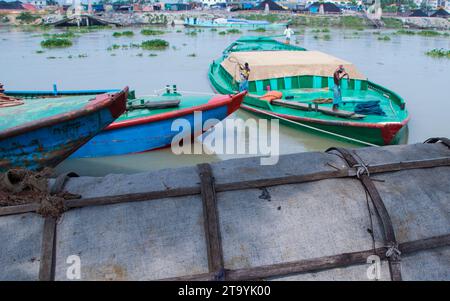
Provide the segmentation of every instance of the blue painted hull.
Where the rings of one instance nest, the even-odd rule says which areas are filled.
[[[98,157],[120,155],[143,152],[165,147],[171,144],[174,137],[183,132],[184,136],[189,136],[202,133],[194,133],[194,128],[202,129],[206,120],[211,119],[215,119],[222,120],[229,115],[227,106],[222,106],[211,109],[202,111],[202,120],[194,120],[194,114],[189,114],[182,117],[165,119],[158,121],[110,130],[103,131],[74,153],[70,158],[91,157]],[[174,131],[171,130],[173,121],[181,118],[185,120],[190,124],[190,131],[184,131],[181,129]]]
[[[105,108],[93,114],[85,116],[46,127],[44,127],[8,138],[0,140],[0,171],[6,171],[7,169],[20,167],[32,170],[37,170],[46,167],[51,167],[55,166],[88,141],[115,120],[108,108]]]

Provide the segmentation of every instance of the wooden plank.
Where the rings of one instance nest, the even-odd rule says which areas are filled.
[[[359,264],[364,264],[370,255],[375,255],[379,256],[381,260],[387,259],[386,254],[386,248],[378,248],[374,250],[368,250],[329,256],[285,263],[276,264],[257,267],[246,268],[226,271],[226,280],[230,281],[245,280],[257,280],[272,277],[288,276],[294,274],[299,274],[303,273],[314,272]],[[450,245],[450,234],[439,236],[399,244],[399,248],[402,254],[409,254],[421,251]]]
[[[17,214],[21,214],[30,212],[34,212],[38,209],[39,205],[35,203],[32,203],[28,204],[12,206],[8,206],[0,207],[0,216],[12,215]]]
[[[158,281],[213,281],[217,280],[216,274],[214,273],[202,273],[204,274],[189,275],[177,277],[167,278],[161,279],[156,280]]]
[[[393,227],[391,219],[382,199],[371,178],[365,173],[359,175],[359,179],[371,198],[373,204],[376,212],[379,217],[383,228],[385,240],[387,245],[397,248],[397,241],[395,236],[395,232]],[[388,258],[390,269],[391,277],[393,281],[402,281],[401,273],[400,258],[400,254],[396,254],[395,252]],[[337,151],[342,154],[349,167],[353,167],[357,166],[360,162],[354,157],[350,151],[344,148],[333,148]]]
[[[353,112],[349,111],[341,110],[332,110],[331,108],[318,106],[318,111],[324,114],[338,117],[345,118],[360,119],[365,117],[365,115],[357,114]],[[308,105],[303,103],[289,101],[277,100],[273,100],[272,99],[271,104],[290,108],[297,109],[305,111],[309,111],[310,110]]]
[[[207,248],[209,272],[219,273],[224,270],[224,265],[222,245],[220,231],[217,208],[217,202],[211,166],[208,164],[199,164],[198,167],[201,184],[201,192],[203,205],[204,223]]]
[[[349,253],[304,260],[257,267],[247,268],[232,270],[226,272],[226,280],[229,281],[257,280],[273,277],[277,277],[310,272],[314,272],[353,265],[366,263],[368,257],[375,254],[384,260],[385,249],[383,248],[374,250],[369,250],[358,252]]]
[[[64,205],[68,208],[77,208],[87,206],[93,206],[114,204],[121,203],[153,200],[174,197],[179,197],[200,194],[200,187],[187,187],[185,188],[178,188],[170,189],[159,191],[155,191],[143,193],[138,193],[121,195],[100,197],[81,199],[66,200]]]
[[[182,100],[168,100],[164,101],[148,101],[142,104],[132,104],[127,106],[127,110],[144,109],[158,109],[171,108],[178,107],[181,101]]]
[[[219,192],[248,189],[267,187],[281,185],[302,183],[307,182],[327,179],[334,178],[339,178],[348,177],[350,169],[344,168],[346,169],[327,171],[323,171],[309,174],[289,176],[267,179],[262,179],[246,181],[226,183],[216,185],[216,191]]]
[[[354,168],[345,168],[338,170],[315,172],[310,174],[289,176],[267,179],[262,179],[227,183],[215,185],[216,192],[220,192],[247,189],[251,189],[281,185],[294,184],[335,178],[354,177],[356,173]],[[89,206],[107,205],[120,203],[144,201],[173,197],[179,197],[200,194],[200,187],[187,187],[158,191],[111,196],[100,197],[80,199],[66,200],[64,204],[68,209]],[[433,159],[405,161],[400,162],[368,166],[369,173],[373,174],[421,168],[430,168],[444,166],[450,166],[450,157],[443,157]],[[38,209],[38,204],[26,204],[24,205],[10,206],[0,207],[0,216],[19,214],[30,212],[34,212]]]
[[[54,281],[55,260],[56,226],[56,218],[50,217],[46,217],[44,224],[42,241],[41,254],[40,264],[39,271],[39,281]]]
[[[421,251],[437,248],[448,246],[450,245],[450,234],[445,234],[447,235],[436,236],[419,240],[409,242],[401,243],[399,246],[399,248],[403,254],[410,254]]]

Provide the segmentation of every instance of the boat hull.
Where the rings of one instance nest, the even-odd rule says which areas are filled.
[[[39,170],[45,167],[54,167],[65,159],[105,128],[124,112],[128,90],[127,87],[125,90],[113,95],[99,95],[90,103],[82,109],[76,112],[70,112],[32,122],[25,125],[0,132],[0,171],[5,171],[14,168],[25,168],[31,170]]]
[[[245,93],[241,93],[230,97],[229,95],[221,96],[211,100],[204,105],[187,109],[179,110],[152,116],[145,118],[138,118],[112,124],[77,151],[71,156],[72,158],[95,157],[99,157],[121,155],[144,152],[166,147],[182,139],[193,136],[198,136],[208,129],[204,128],[206,120],[215,120],[218,122],[224,119],[239,108],[243,100]],[[174,121],[178,119],[183,119],[183,127],[178,128],[174,126]],[[201,112],[201,117],[194,115]],[[214,123],[208,122],[209,127]]]
[[[317,133],[314,129],[321,131],[324,131],[324,136],[330,136],[329,132],[337,135],[333,137],[339,139],[339,135],[346,136],[341,138],[344,141],[348,141],[351,136],[354,142],[362,144],[382,145],[397,144],[403,137],[409,118],[406,119],[402,122],[396,122],[381,124],[362,123],[352,122],[344,122],[334,123],[318,119],[304,118],[296,116],[279,114],[251,106],[252,105],[244,104],[240,107],[247,111],[258,115],[265,118],[278,118],[285,125],[312,132]]]

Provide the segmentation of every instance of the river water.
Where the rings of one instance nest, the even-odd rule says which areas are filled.
[[[135,33],[134,37],[113,38],[112,34],[115,30],[110,29],[85,33],[73,39],[74,44],[71,48],[46,50],[39,54],[43,31],[0,27],[0,79],[8,90],[50,90],[55,82],[59,90],[120,88],[129,85],[138,95],[149,95],[169,84],[177,84],[179,90],[212,93],[207,77],[208,66],[239,34],[220,35],[207,29],[194,35],[187,35],[188,30],[181,27],[162,28],[166,33],[158,37],[167,40],[171,47],[164,51],[148,51],[135,48],[106,51],[113,44],[139,43],[156,37],[142,36],[139,28],[132,29]],[[434,48],[450,49],[450,38],[445,36],[435,37],[392,35],[390,31],[383,31],[381,35],[390,35],[391,41],[380,41],[372,29],[363,31],[331,29],[331,40],[315,39],[315,35],[324,36],[307,29],[301,34],[296,36],[297,44],[310,50],[319,50],[352,62],[371,80],[395,91],[405,99],[411,118],[405,143],[423,142],[428,137],[450,136],[450,119],[448,113],[450,109],[450,60],[427,57],[424,53]],[[99,176],[111,173],[129,173],[196,164],[202,162],[210,162],[237,157],[239,155],[174,155],[169,148],[146,153],[112,157],[83,159],[68,159],[57,167],[57,172],[74,171],[81,175]],[[357,146],[327,137],[315,135],[280,125],[280,154],[309,151],[322,151],[332,146]],[[240,110],[228,118],[255,118],[255,116]],[[248,143],[257,138],[244,134],[239,143]],[[267,32],[262,35],[276,35],[280,32]],[[256,33],[243,31],[248,35]],[[152,53],[157,56],[148,56]]]

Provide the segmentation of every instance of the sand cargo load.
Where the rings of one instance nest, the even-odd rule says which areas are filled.
[[[64,209],[57,214],[37,215],[42,204],[32,203],[0,207],[0,280],[67,280],[70,255],[80,259],[80,280],[154,280],[161,279],[206,280],[240,280],[259,279],[282,280],[373,280],[368,270],[373,258],[379,258],[378,280],[450,280],[450,140],[438,137],[419,144],[351,149],[333,148],[326,151],[283,155],[277,165],[261,166],[259,157],[237,159],[208,164],[129,175],[110,175],[103,177],[60,177],[48,182],[53,194],[60,190],[83,197],[63,201]]]

